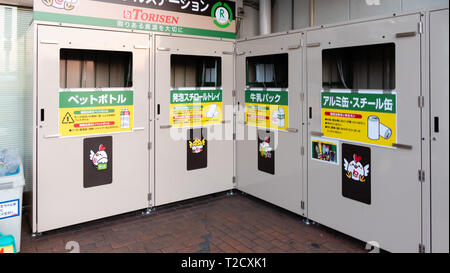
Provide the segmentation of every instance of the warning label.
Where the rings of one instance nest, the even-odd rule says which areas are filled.
[[[63,136],[69,136],[86,135],[121,132],[131,131],[133,127],[133,90],[105,91],[90,90],[84,91],[70,91],[64,90],[59,92],[59,133]]]

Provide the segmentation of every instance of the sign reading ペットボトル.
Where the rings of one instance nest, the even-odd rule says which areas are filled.
[[[133,89],[107,91],[98,91],[91,89],[83,89],[83,91],[69,91],[62,89],[59,93],[59,134],[62,136],[69,136],[88,135],[132,131],[133,125]]]
[[[321,122],[323,136],[327,137],[345,140],[368,144],[390,147],[396,142],[397,134],[397,118],[396,114],[397,108],[397,93],[394,91],[363,91],[353,92],[349,90],[334,90],[326,91],[322,90],[321,95],[321,112],[322,118]]]
[[[170,124],[174,127],[193,127],[211,125],[221,124],[223,119],[222,96],[222,90],[218,89],[203,89],[199,90],[185,89],[172,89],[170,92]]]
[[[289,94],[287,89],[268,89],[260,90],[253,89],[245,91],[245,121],[247,125],[262,128],[278,130],[286,131],[289,126],[289,106],[288,102]]]
[[[233,39],[235,38],[235,3],[231,1],[205,0],[34,0],[34,19],[38,21],[45,21],[124,29],[192,35],[206,36]]]

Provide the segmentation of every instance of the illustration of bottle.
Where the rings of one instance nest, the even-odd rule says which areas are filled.
[[[124,129],[129,128],[130,126],[130,113],[127,108],[123,108],[120,114],[121,120],[121,128]]]

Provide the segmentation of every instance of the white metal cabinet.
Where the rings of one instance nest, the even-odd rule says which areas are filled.
[[[227,190],[233,189],[233,143],[232,136],[233,128],[232,99],[233,80],[233,42],[225,41],[180,37],[156,36],[155,59],[155,104],[156,108],[155,119],[155,192],[154,198],[156,206]],[[173,54],[181,55],[212,56],[220,57],[222,64],[222,79],[223,105],[224,111],[222,124],[204,126],[208,131],[208,138],[214,134],[214,138],[208,139],[207,150],[207,168],[187,171],[186,138],[188,128],[170,128],[170,91],[172,87],[171,82],[171,58]]]
[[[431,161],[430,163],[431,173],[431,252],[449,252],[449,187],[448,164],[448,148],[446,148],[449,142],[449,106],[448,108],[449,97],[449,9],[441,10],[429,12],[429,32],[430,41],[429,45],[430,63],[430,100],[431,146]]]
[[[37,30],[37,57],[36,75],[37,79],[36,118],[36,178],[34,184],[34,219],[33,232],[40,232],[149,207],[149,152],[147,148],[149,132],[149,103],[148,99],[149,83],[149,35],[142,34],[38,25]],[[132,52],[133,57],[134,126],[132,131],[114,134],[101,134],[100,136],[111,135],[113,148],[112,184],[87,188],[83,188],[83,139],[89,136],[58,137],[59,127],[59,100],[58,95],[60,83],[60,48],[77,49],[122,51]],[[46,116],[42,117],[41,108]]]
[[[264,37],[243,41],[238,41],[236,45],[236,103],[237,107],[236,128],[236,162],[237,184],[238,189],[281,207],[299,214],[303,214],[302,203],[303,198],[302,177],[302,136],[303,128],[302,123],[304,112],[302,90],[302,55],[303,49],[301,45],[302,33],[291,34],[269,37]],[[246,77],[246,61],[247,57],[279,54],[288,53],[288,81],[289,103],[289,131],[274,131],[275,140],[275,161],[274,174],[258,171],[258,149],[257,134],[258,128],[245,124],[245,103]]]
[[[421,168],[421,109],[418,104],[418,99],[421,94],[420,82],[421,76],[421,37],[418,33],[420,19],[420,14],[349,24],[307,31],[307,93],[308,105],[311,109],[311,115],[308,124],[309,143],[311,143],[311,132],[321,132],[322,51],[325,49],[388,43],[395,43],[396,80],[395,87],[397,94],[397,143],[411,146],[412,150],[381,147],[365,144],[357,144],[371,149],[371,204],[369,205],[343,197],[341,186],[342,163],[333,166],[310,159],[311,145],[307,145],[308,149],[308,217],[318,222],[367,242],[372,241],[378,242],[381,248],[396,252],[418,252],[421,241],[421,198],[422,186],[418,178],[418,172]],[[341,143],[352,143],[342,139]]]

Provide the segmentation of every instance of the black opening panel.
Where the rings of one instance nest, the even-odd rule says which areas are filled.
[[[221,87],[222,83],[222,61],[220,57],[189,55],[171,55],[171,85],[173,88],[188,87]]]
[[[351,89],[355,90],[360,89],[395,90],[395,43],[387,43],[381,44],[329,49],[322,50],[322,85],[324,89]]]
[[[288,88],[288,53],[279,54],[248,57],[246,59],[246,84],[249,88],[253,87],[266,88]]]
[[[132,52],[92,50],[70,49],[60,49],[60,88],[128,88],[133,86],[133,76],[132,72],[133,62]]]

